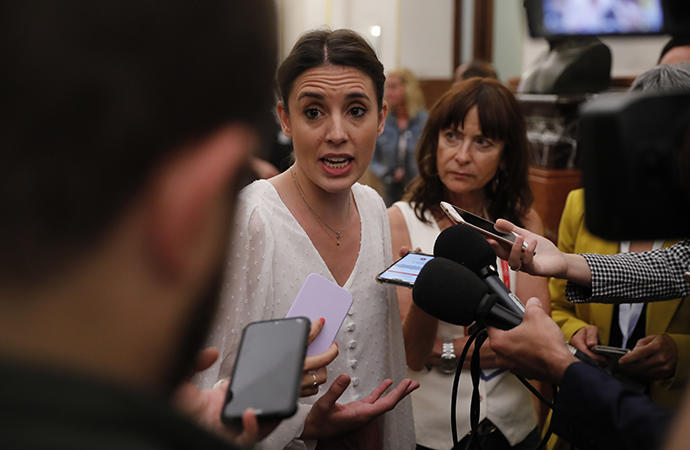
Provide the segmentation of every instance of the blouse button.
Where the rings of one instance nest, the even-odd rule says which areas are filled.
[[[355,323],[353,322],[349,322],[351,323],[347,324],[346,328],[348,332],[353,332],[355,329]]]
[[[348,310],[347,314],[348,316],[352,316],[353,314],[352,308],[349,310]]]
[[[360,379],[357,377],[353,377],[352,379],[352,383],[353,387],[357,387],[360,383]]]
[[[356,369],[357,365],[357,360],[355,359],[353,359],[349,361],[349,364],[352,369]]]
[[[348,345],[349,349],[355,349],[357,345],[357,342],[355,340],[351,340]]]

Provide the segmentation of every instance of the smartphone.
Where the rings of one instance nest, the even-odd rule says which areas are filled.
[[[399,259],[386,269],[377,275],[376,280],[380,282],[390,283],[407,287],[413,287],[417,277],[423,266],[431,260],[434,256],[421,253],[409,253]]]
[[[604,356],[608,358],[617,360],[630,351],[629,349],[625,348],[615,347],[603,345],[594,345],[589,349],[594,353]]]
[[[325,322],[321,331],[307,348],[307,356],[317,355],[327,350],[334,341],[339,330],[353,302],[353,298],[351,293],[337,284],[318,274],[312,272],[305,280],[288,312],[286,317],[306,317],[312,321],[324,318]]]
[[[221,419],[225,424],[240,425],[242,413],[248,408],[253,408],[258,419],[280,419],[289,417],[295,414],[303,375],[303,367],[310,325],[309,320],[304,317],[268,320],[250,323],[244,328],[224,406],[221,411]]]
[[[494,239],[507,245],[512,246],[517,235],[513,232],[509,233],[504,233],[500,232],[495,229],[495,223],[464,210],[447,202],[443,201],[440,204],[441,208],[453,223],[466,225],[478,231],[487,237]],[[523,248],[527,248],[527,243],[523,241]]]

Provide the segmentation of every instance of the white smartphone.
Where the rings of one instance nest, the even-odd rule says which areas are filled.
[[[504,233],[500,232],[495,229],[495,223],[464,210],[447,202],[443,201],[440,204],[441,208],[453,223],[466,225],[478,231],[487,237],[495,239],[498,241],[511,246],[514,244],[517,234],[513,232],[509,233]],[[523,248],[527,249],[527,243],[523,241]]]
[[[353,302],[353,298],[351,293],[337,284],[316,273],[312,273],[308,275],[285,317],[306,317],[312,321],[324,318],[325,320],[322,330],[307,348],[307,357],[322,353],[328,349],[334,341]]]
[[[426,263],[433,259],[432,255],[420,253],[409,253],[399,259],[386,269],[377,275],[376,281],[390,283],[407,287],[413,287],[419,273]]]

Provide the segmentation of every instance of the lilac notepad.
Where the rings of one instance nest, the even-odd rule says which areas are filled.
[[[328,349],[333,342],[353,302],[352,294],[337,284],[316,273],[311,273],[305,280],[286,316],[291,317],[303,316],[308,318],[312,321],[318,320],[323,317],[325,321],[323,329],[307,349],[307,356],[319,354]]]

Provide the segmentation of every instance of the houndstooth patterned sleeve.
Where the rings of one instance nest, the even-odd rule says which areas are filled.
[[[646,252],[612,255],[582,254],[590,268],[592,275],[592,287],[588,288],[568,282],[566,289],[566,298],[573,303],[599,302],[614,303],[618,300],[631,300],[638,299],[648,301],[653,300],[658,301],[690,295],[690,282],[683,279],[683,274],[690,269],[690,240],[685,240],[670,247]]]

